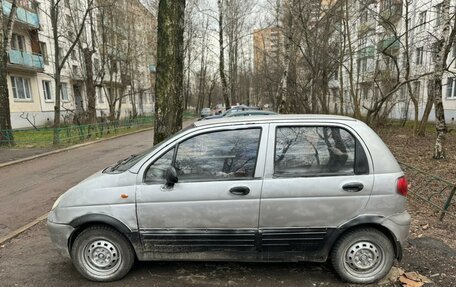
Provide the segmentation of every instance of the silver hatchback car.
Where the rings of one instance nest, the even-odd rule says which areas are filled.
[[[407,182],[400,167],[392,154],[375,132],[362,122],[348,117],[313,115],[275,115],[268,116],[232,118],[198,122],[144,153],[128,158],[91,176],[66,192],[56,201],[48,218],[48,228],[53,242],[61,254],[71,259],[77,270],[88,279],[96,281],[111,281],[120,279],[128,273],[135,260],[310,261],[321,262],[331,259],[335,270],[343,280],[355,283],[371,283],[385,276],[395,260],[402,258],[402,248],[409,232],[410,216],[405,210]]]

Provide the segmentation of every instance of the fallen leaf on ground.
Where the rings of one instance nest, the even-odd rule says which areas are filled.
[[[403,287],[420,287],[424,285],[424,283],[422,282],[417,282],[410,279],[409,279],[403,275],[398,280],[402,283]]]
[[[418,282],[428,283],[432,283],[432,281],[428,278],[427,277],[420,274],[416,272],[408,272],[404,274],[407,278]]]

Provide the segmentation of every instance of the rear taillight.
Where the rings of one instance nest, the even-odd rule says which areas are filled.
[[[407,196],[408,192],[408,184],[407,180],[405,176],[398,178],[397,183],[397,191],[400,195],[405,196]]]

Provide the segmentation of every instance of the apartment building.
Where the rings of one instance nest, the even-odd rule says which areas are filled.
[[[433,70],[434,45],[436,37],[440,35],[443,23],[442,14],[442,0],[421,0],[408,2],[399,0],[381,0],[379,1],[364,1],[356,2],[349,8],[351,17],[350,22],[353,54],[347,56],[336,84],[332,87],[334,94],[338,94],[338,89],[343,86],[345,112],[349,113],[353,112],[350,93],[350,77],[354,78],[356,92],[362,104],[369,108],[397,82],[406,83],[405,67],[408,61],[410,67],[410,85],[403,84],[384,105],[384,111],[392,118],[405,118],[412,119],[414,115],[414,107],[409,94],[409,87],[412,94],[418,101],[419,117],[422,117],[427,101],[429,75]],[[443,90],[443,103],[447,121],[454,121],[456,117],[456,83],[455,79],[456,65],[456,45],[450,53],[448,60],[449,72],[445,74],[442,80]],[[332,109],[336,109],[338,101],[337,97],[332,97]],[[354,63],[353,70],[348,71],[349,61]],[[434,121],[434,111],[432,111],[429,120]],[[362,108],[362,112],[366,113],[368,109]],[[406,33],[408,37],[408,43],[406,44]],[[344,82],[342,86],[340,81]]]
[[[80,39],[68,58],[62,70],[60,97],[61,101],[62,121],[68,124],[83,121],[88,101],[86,84],[91,73],[95,84],[97,117],[115,119],[149,114],[153,112],[153,87],[156,39],[156,19],[138,0],[124,1],[98,1],[97,7],[105,7],[94,9],[85,22]],[[8,83],[10,99],[11,120],[13,128],[29,128],[32,124],[37,126],[52,125],[53,121],[55,101],[54,58],[55,52],[60,53],[60,59],[68,52],[77,34],[84,12],[85,1],[62,1],[59,5],[59,51],[54,51],[53,31],[49,15],[51,0],[17,0],[18,7],[11,40],[11,48],[8,52]],[[2,1],[4,14],[9,15],[11,8],[11,2]],[[85,57],[88,49],[93,50],[89,62]]]

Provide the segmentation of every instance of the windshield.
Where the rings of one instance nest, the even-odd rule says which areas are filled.
[[[156,149],[157,149],[161,146],[167,141],[171,138],[180,134],[186,131],[195,127],[194,124],[192,124],[177,133],[173,135],[172,135],[156,145],[153,146],[138,154],[132,155],[129,157],[119,161],[114,165],[106,169],[105,171],[109,173],[119,173],[124,172],[128,170],[143,159],[149,154]]]

